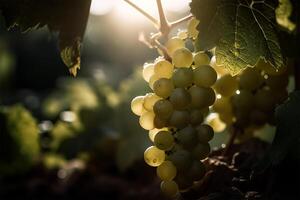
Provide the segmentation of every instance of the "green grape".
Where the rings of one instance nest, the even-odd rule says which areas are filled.
[[[167,79],[171,78],[173,73],[174,67],[169,61],[165,60],[159,60],[159,61],[155,63],[154,68],[154,72],[158,77],[163,78],[169,78]]]
[[[274,109],[275,105],[274,98],[272,95],[272,92],[270,90],[266,90],[262,89],[258,91],[257,92],[254,96],[255,104],[257,108],[263,111],[269,111],[273,109]]]
[[[162,193],[168,197],[173,197],[177,195],[175,194],[178,194],[179,189],[177,183],[174,181],[162,181],[161,184],[161,189]]]
[[[185,192],[189,190],[193,185],[193,180],[188,176],[184,173],[185,174],[179,174],[175,177],[174,181],[176,181],[177,185],[178,185],[180,193],[181,192]]]
[[[144,100],[144,96],[138,96],[134,98],[131,102],[131,109],[133,113],[139,116],[141,116],[145,111],[144,106],[143,108]]]
[[[175,109],[180,110],[184,109],[188,107],[191,101],[191,96],[188,91],[182,88],[177,88],[175,89],[174,89],[170,97],[170,101],[173,105]]]
[[[154,64],[150,63],[146,63],[143,68],[143,72],[142,72],[144,80],[147,82],[149,82],[149,81],[151,77],[154,73]]]
[[[167,120],[166,119],[162,119],[157,116],[154,117],[154,121],[153,124],[154,122],[154,127],[159,129],[163,128],[167,126]]]
[[[204,176],[206,172],[206,169],[204,165],[201,161],[195,160],[194,160],[188,172],[188,177],[190,177],[193,181],[197,181],[201,180]]]
[[[149,86],[153,91],[154,84],[156,81],[160,79],[160,77],[158,75],[154,74],[150,77],[149,82]]]
[[[214,132],[223,132],[221,131],[225,130],[226,126],[226,124],[221,121],[218,114],[214,113],[212,113],[212,114],[208,116],[207,120],[207,124],[208,124],[213,128]]]
[[[193,70],[190,68],[178,68],[174,73],[172,79],[175,86],[176,87],[187,87],[192,85],[193,81]]]
[[[149,166],[156,167],[160,165],[164,162],[165,158],[165,152],[162,150],[161,150],[154,146],[151,146],[145,150],[144,155],[144,159],[145,161]]]
[[[174,51],[174,53],[172,55],[173,60],[172,58],[173,63],[175,66],[176,67],[181,68],[179,67],[184,67],[189,68],[193,62],[193,56],[189,49],[185,48],[181,48]]]
[[[206,143],[210,141],[213,137],[214,135],[214,131],[212,127],[206,124],[203,124],[198,126],[197,125],[196,129],[198,137],[198,140],[202,143]]]
[[[171,80],[170,79],[162,78],[158,80],[154,83],[153,87],[153,91],[154,89],[155,94],[163,98],[166,98],[170,96],[174,88],[174,86]]]
[[[197,52],[194,56],[194,61],[195,67],[198,67],[202,65],[209,65],[210,61],[210,59],[208,55],[204,52]]]
[[[248,111],[252,109],[254,102],[254,97],[252,93],[246,90],[240,90],[239,93],[235,94],[232,98],[232,103],[234,107],[234,109],[239,110]]]
[[[200,87],[196,86],[192,86],[189,90],[189,92],[191,96],[191,105],[196,108],[202,108],[207,107],[213,104],[215,100],[215,95],[214,91],[210,88]]]
[[[226,97],[220,97],[222,98],[217,98],[215,102],[212,107],[214,111],[220,114],[227,113],[231,113],[232,111],[232,107],[230,98]]]
[[[173,180],[176,176],[177,174],[177,170],[174,164],[170,161],[164,161],[161,165],[157,167],[157,175],[161,180],[165,181],[169,181]]]
[[[205,87],[210,87],[216,82],[217,78],[217,74],[216,72],[211,66],[207,65],[202,65],[194,69],[193,79],[195,84],[196,85],[200,87],[200,86]]]
[[[144,98],[144,103],[143,105],[145,109],[149,111],[153,111],[153,107],[157,101],[161,99],[162,98],[153,93],[147,93]]]
[[[242,72],[239,78],[239,80],[240,88],[246,90],[255,90],[259,88],[262,84],[263,82],[263,78],[259,72],[258,70],[252,68],[248,68]]]
[[[174,138],[172,134],[170,133],[172,132],[166,131],[161,131],[157,133],[154,139],[154,143],[156,147],[162,150],[167,150],[171,149],[174,144]]]
[[[175,110],[172,115],[169,121],[169,125],[177,128],[183,128],[188,125],[188,124],[190,120],[189,112],[187,111],[179,111]]]
[[[231,96],[235,93],[238,88],[238,82],[234,76],[233,78],[230,74],[226,74],[217,80],[214,86],[215,92],[223,96],[227,97]]]
[[[158,100],[155,104],[153,108],[155,114],[161,119],[168,119],[170,118],[172,114],[174,109],[173,110],[173,106],[169,100],[161,99],[162,100]]]
[[[199,143],[199,145],[198,143],[194,149],[193,148],[192,155],[193,155],[195,159],[200,160],[204,159],[209,155],[210,151],[210,147],[209,143]]]
[[[216,58],[214,55],[211,59],[210,63],[209,65],[213,67],[219,76],[222,76],[229,73],[224,66],[217,65],[216,62]]]
[[[139,120],[140,126],[146,130],[150,130],[154,128],[154,122],[155,114],[152,112],[146,111],[148,112],[145,112],[141,115]]]
[[[198,26],[199,22],[196,18],[192,18],[189,22],[187,27],[188,35],[190,38],[195,39],[199,36],[198,35],[199,31],[195,28]]]
[[[283,75],[273,76],[267,76],[269,77],[265,80],[266,84],[266,85],[270,87],[270,89],[274,90],[278,90],[285,89],[288,85],[289,80],[288,78],[288,74],[281,74]]]
[[[192,157],[190,153],[188,151],[184,150],[177,150],[168,156],[168,158],[176,167],[178,171],[187,171],[191,165],[192,163]]]
[[[177,37],[173,37],[167,41],[165,45],[166,48],[168,53],[170,54],[168,55],[172,55],[174,52],[175,51],[178,49],[185,47],[185,43],[181,38]]]
[[[193,125],[197,125],[202,123],[204,119],[204,116],[201,110],[197,110],[193,109],[190,113],[190,123]]]
[[[250,114],[250,118],[251,122],[258,126],[263,125],[269,120],[268,114],[262,111],[258,110],[252,110]]]
[[[162,131],[166,131],[169,129],[165,128],[159,129],[155,128],[151,130],[149,130],[148,135],[151,141],[154,142],[155,135],[159,132]]]
[[[179,144],[183,146],[184,148],[188,149],[194,147],[197,143],[198,142],[197,133],[195,129],[191,126],[188,126],[183,129],[182,129],[175,134],[175,136]]]

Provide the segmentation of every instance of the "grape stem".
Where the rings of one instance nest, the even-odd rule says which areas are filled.
[[[230,137],[222,154],[222,156],[226,157],[226,155],[227,157],[230,150],[231,150],[232,146],[233,145],[237,135],[239,134],[240,130],[235,127],[231,127],[230,136]]]

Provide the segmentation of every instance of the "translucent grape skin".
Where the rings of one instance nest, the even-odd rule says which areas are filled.
[[[169,55],[172,55],[174,52],[175,51],[178,49],[183,48],[185,46],[185,42],[181,39],[178,37],[173,37],[171,38],[167,41],[165,47],[166,45],[167,52],[168,50]]]
[[[195,85],[199,86],[200,87],[210,87],[216,82],[217,78],[217,74],[216,72],[211,66],[207,65],[204,65],[200,66],[195,69],[194,70],[194,75],[193,77]]]
[[[148,65],[148,63],[144,65],[142,75],[143,73],[143,77],[146,82],[150,82],[149,81],[151,77],[154,73],[154,64],[150,63]]]
[[[180,110],[186,109],[189,105],[191,101],[191,97],[188,91],[182,88],[175,88],[170,96],[170,101],[174,107],[175,109]]]
[[[172,79],[175,86],[176,87],[187,87],[192,85],[193,81],[193,70],[190,68],[178,68],[174,73]]]
[[[144,111],[145,111],[143,106],[144,102],[144,96],[138,96],[134,98],[131,102],[131,109],[134,114],[140,116],[142,115]]]
[[[152,112],[148,112],[150,111],[146,112],[141,115],[139,120],[140,126],[146,130],[150,130],[154,128],[154,122],[155,114]]]
[[[171,149],[174,144],[174,138],[172,134],[170,133],[172,132],[166,131],[161,131],[157,133],[154,139],[154,143],[156,147],[162,150],[167,150]]]
[[[177,183],[174,181],[162,181],[161,184],[161,190],[165,196],[166,195],[168,197],[172,197],[176,196],[177,192],[178,194],[179,189]]]
[[[193,107],[201,109],[202,108],[212,105],[214,102],[216,97],[214,91],[210,88],[200,87],[193,85],[189,90],[189,92],[191,96],[191,104]]]
[[[173,107],[172,103],[168,100],[162,99],[160,100],[158,100],[154,105],[153,109],[155,114],[161,119],[169,119],[171,116],[174,110]]]
[[[169,78],[167,79],[171,78],[173,73],[174,67],[169,61],[163,59],[158,61],[157,61],[154,66],[154,72],[158,77],[163,78]]]
[[[169,181],[173,180],[176,176],[177,174],[177,170],[174,164],[170,161],[164,161],[159,167],[158,165],[156,172],[157,172],[157,176],[162,180],[165,181]]]
[[[153,107],[156,102],[162,98],[153,93],[147,93],[144,98],[144,105],[143,103],[144,108],[148,111],[153,111]]]
[[[150,146],[152,147],[147,148],[144,153],[144,159],[145,161],[149,166],[156,167],[160,165],[164,162],[165,158],[165,152],[162,150],[161,150],[154,146]]]
[[[158,80],[154,83],[153,87],[153,91],[154,89],[155,94],[163,98],[166,98],[170,96],[174,88],[173,82],[170,79],[162,78]]]
[[[174,51],[174,53],[172,55],[172,61],[174,65],[174,66],[179,68],[181,67],[185,67],[189,68],[193,62],[193,56],[189,49],[185,48],[181,48]]]
[[[198,67],[202,65],[209,65],[210,61],[210,59],[208,55],[204,52],[197,52],[194,56],[194,61],[195,67]]]
[[[219,94],[225,97],[229,97],[233,95],[236,91],[238,88],[238,82],[234,76],[233,78],[230,74],[226,74],[217,80],[214,86],[214,88],[218,94]]]

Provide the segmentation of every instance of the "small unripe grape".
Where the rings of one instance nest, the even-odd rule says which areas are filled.
[[[169,181],[173,180],[176,176],[177,174],[177,170],[174,164],[170,161],[164,161],[161,165],[157,167],[157,175],[161,180],[165,181]]]
[[[196,125],[201,124],[203,122],[204,118],[204,116],[201,110],[197,110],[193,109],[190,113],[190,123],[195,126]]]
[[[153,91],[154,89],[155,94],[163,98],[166,98],[170,96],[174,88],[174,86],[171,80],[170,79],[162,78],[158,80],[154,83],[153,87]]]
[[[185,111],[179,111],[175,110],[172,115],[169,121],[169,125],[177,128],[183,128],[188,125],[188,124],[190,120],[189,112]]]
[[[240,90],[238,94],[235,94],[232,98],[232,103],[235,109],[240,110],[245,110],[245,111],[249,110],[253,107],[254,103],[254,97],[252,93],[246,90]]]
[[[183,146],[185,148],[190,148],[194,147],[197,143],[198,142],[197,133],[195,129],[191,126],[188,126],[183,129],[182,129],[175,134],[175,136],[177,139],[179,144]]]
[[[195,67],[198,67],[202,65],[209,65],[210,61],[210,59],[208,55],[204,52],[197,52],[194,56],[194,61]]]
[[[184,109],[188,107],[191,101],[191,96],[188,91],[182,88],[177,88],[175,89],[174,89],[170,97],[170,101],[173,105],[175,109],[180,110]]]
[[[231,113],[232,111],[232,107],[230,98],[224,97],[220,97],[222,98],[217,98],[215,102],[212,107],[214,111],[220,114],[220,113],[224,114],[222,113]]]
[[[193,81],[193,70],[190,68],[178,68],[174,73],[172,79],[175,86],[176,87],[187,87],[192,85]]]
[[[173,51],[176,51],[178,49],[185,47],[185,43],[181,38],[177,37],[173,37],[167,41],[165,45],[166,48],[170,56],[171,55],[175,52]]]
[[[165,152],[162,150],[161,150],[154,146],[150,146],[152,147],[147,148],[144,153],[144,159],[147,164],[153,167],[156,167],[160,165],[164,162],[165,158]]]
[[[144,98],[144,103],[143,105],[145,109],[149,111],[153,111],[153,107],[156,102],[162,98],[153,93],[147,93]]]
[[[269,90],[265,90],[264,89],[257,91],[257,92],[254,97],[255,101],[255,104],[257,108],[264,111],[268,111],[272,110],[275,106],[274,97],[272,96],[272,92]]]
[[[203,124],[198,126],[197,125],[196,129],[198,137],[198,140],[202,143],[206,143],[210,141],[213,137],[214,135],[214,131],[212,127],[206,124]]]
[[[210,147],[209,143],[201,143],[197,144],[195,148],[194,148],[192,153],[195,159],[200,160],[204,159],[209,155],[210,151]]]
[[[199,23],[199,22],[196,18],[192,18],[188,23],[187,28],[188,34],[190,38],[195,39],[197,38],[199,31],[198,32],[197,27]]]
[[[139,116],[141,116],[145,111],[143,106],[144,102],[144,96],[138,96],[134,98],[131,102],[131,109],[133,113]]]
[[[172,55],[172,60],[174,65],[179,68],[181,67],[185,67],[189,68],[193,62],[193,56],[189,49],[185,48],[181,48],[174,51],[174,53]]]
[[[195,69],[194,70],[194,76],[193,74],[194,83],[198,86],[206,87],[210,87],[216,82],[217,78],[217,74],[216,72],[211,66],[207,65],[204,65],[200,66]]]
[[[234,76],[233,78],[230,74],[226,74],[217,80],[214,86],[214,88],[218,94],[219,94],[226,97],[232,96],[236,91],[238,88],[238,82]]]
[[[178,150],[172,153],[172,154],[168,156],[168,158],[176,167],[178,171],[184,171],[188,170],[192,163],[192,157],[190,153],[188,151],[184,150]]]
[[[240,88],[246,90],[255,90],[259,88],[262,84],[263,82],[263,78],[259,72],[258,70],[252,68],[248,68],[242,72],[239,78],[240,78],[239,80]]]
[[[152,130],[154,127],[154,122],[155,114],[152,112],[146,111],[148,112],[146,112],[141,115],[139,120],[140,126],[146,130]]]
[[[154,139],[154,143],[156,147],[162,150],[167,150],[171,149],[174,144],[174,138],[172,134],[170,133],[172,132],[166,131],[161,131],[157,133]]]
[[[143,72],[142,72],[144,80],[147,82],[149,82],[149,81],[151,77],[154,73],[154,64],[150,63],[146,63],[143,68]]]
[[[162,181],[161,184],[161,189],[162,193],[168,197],[172,197],[176,196],[176,195],[179,191],[179,189],[177,183],[174,181]]]
[[[164,119],[168,119],[170,118],[172,114],[174,109],[173,110],[173,106],[169,100],[162,99],[158,101],[157,101],[154,106],[153,108],[154,112],[159,118]]]
[[[196,86],[192,86],[189,90],[189,92],[191,96],[191,105],[196,108],[202,108],[207,107],[213,104],[215,100],[215,95],[214,91],[210,88],[200,87]]]
[[[163,78],[169,78],[167,79],[171,78],[173,73],[174,67],[169,61],[165,60],[160,60],[154,64],[154,72],[158,77]]]
[[[206,169],[204,165],[201,161],[195,160],[194,160],[188,172],[188,175],[192,180],[197,181],[201,180],[204,176],[206,172]]]

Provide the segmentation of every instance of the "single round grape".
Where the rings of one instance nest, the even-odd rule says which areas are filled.
[[[156,81],[160,79],[160,77],[158,75],[154,74],[150,77],[149,82],[149,86],[153,91],[154,84]]]
[[[176,196],[177,193],[178,195],[179,189],[177,183],[174,181],[162,181],[161,184],[161,189],[162,193],[168,197],[172,197]]]
[[[203,65],[194,69],[193,79],[195,84],[198,86],[206,87],[210,87],[211,86],[216,82],[217,78],[217,74],[216,72],[211,66],[207,65]]]
[[[191,165],[193,160],[191,155],[188,151],[184,150],[177,150],[168,156],[168,158],[176,167],[178,171],[187,171]]]
[[[176,133],[175,136],[179,144],[183,146],[184,148],[188,149],[194,147],[197,143],[198,142],[197,133],[195,129],[191,126],[187,126]]]
[[[206,124],[203,124],[196,127],[196,128],[198,139],[201,143],[206,143],[210,141],[213,137],[214,135],[214,131],[212,127]]]
[[[193,109],[190,113],[190,123],[195,126],[196,125],[201,124],[203,122],[204,118],[204,116],[201,110],[199,110]]]
[[[174,67],[169,61],[165,60],[159,60],[159,61],[155,63],[154,68],[154,72],[158,77],[163,78],[169,78],[167,79],[171,78],[173,73]]]
[[[213,67],[219,76],[221,76],[229,73],[224,66],[217,65],[216,62],[216,58],[214,55],[211,59],[210,63],[209,65]]]
[[[162,100],[158,100],[155,104],[153,108],[155,114],[161,119],[168,119],[170,118],[172,114],[174,109],[173,110],[173,106],[172,104],[169,100],[161,99]]]
[[[149,81],[151,77],[154,73],[154,64],[150,63],[146,63],[143,68],[143,72],[142,72],[144,80],[147,82],[149,82]]]
[[[174,86],[171,80],[170,79],[162,78],[158,80],[154,83],[153,87],[153,91],[154,89],[155,94],[163,98],[166,98],[170,96],[174,88]]]
[[[174,144],[174,138],[172,134],[170,133],[172,132],[166,131],[161,131],[157,133],[154,139],[154,143],[156,147],[162,150],[167,150],[171,149]]]
[[[165,45],[166,48],[168,53],[170,54],[168,55],[172,55],[174,52],[175,51],[178,49],[185,47],[185,43],[181,38],[177,37],[173,37],[167,41]]]
[[[206,169],[204,165],[201,161],[195,160],[194,160],[188,172],[188,176],[194,181],[197,181],[201,180],[204,176],[206,172]]]
[[[143,113],[140,117],[139,122],[140,126],[146,130],[152,130],[154,127],[154,122],[155,114],[152,112],[146,111],[148,112]]]
[[[190,119],[189,112],[187,111],[181,111],[175,110],[172,115],[170,119],[169,120],[169,125],[177,128],[184,128],[189,123]]]
[[[275,107],[274,96],[273,98],[272,93],[270,90],[266,90],[262,89],[258,91],[257,92],[254,96],[255,102],[256,107],[261,110],[265,111],[269,111],[273,109]]]
[[[193,70],[190,68],[178,68],[174,73],[172,79],[175,86],[176,87],[187,87],[192,85],[193,81]]]
[[[199,31],[198,32],[197,27],[199,23],[199,22],[196,18],[192,18],[188,23],[187,27],[188,35],[190,38],[195,39],[197,38]]]
[[[241,74],[239,78],[239,80],[240,88],[246,90],[250,90],[250,91],[258,89],[262,84],[263,82],[263,78],[259,72],[258,70],[251,68],[246,68]]]
[[[152,123],[154,123],[154,127],[160,129],[166,127],[168,122],[167,121],[166,119],[162,119],[160,118],[156,115],[154,118],[154,122]]]
[[[265,80],[266,84],[266,85],[270,87],[270,89],[274,90],[278,90],[285,89],[288,85],[289,80],[288,78],[288,74],[281,74],[283,75],[273,76],[269,75],[267,79]]]
[[[232,103],[234,107],[234,109],[238,110],[242,110],[247,111],[251,110],[254,104],[254,97],[252,93],[246,90],[240,90],[239,93],[235,94],[232,98]]]
[[[191,102],[191,96],[188,91],[183,88],[178,88],[174,89],[170,97],[170,101],[173,105],[175,109],[180,110],[187,108]]]
[[[165,181],[169,181],[173,180],[176,176],[177,174],[177,170],[174,164],[170,161],[164,161],[159,167],[158,165],[156,172],[157,172],[157,176],[162,180]]]
[[[172,55],[172,61],[175,66],[176,67],[181,68],[179,67],[184,67],[189,68],[193,62],[193,56],[189,49],[185,48],[181,48],[174,51],[174,53]]]
[[[157,101],[161,99],[162,98],[153,93],[147,93],[144,98],[144,103],[143,105],[145,109],[149,111],[153,111],[153,107]]]
[[[151,146],[145,150],[144,155],[144,159],[145,161],[149,166],[156,167],[160,165],[164,162],[165,158],[165,152],[162,150],[161,150],[154,146]]]
[[[192,153],[195,159],[200,160],[204,159],[209,155],[210,151],[210,147],[209,143],[201,143],[197,144],[195,148],[194,148]]]
[[[202,65],[209,65],[210,61],[210,59],[208,55],[204,52],[197,52],[194,56],[194,61],[195,67],[198,67]]]
[[[210,88],[200,87],[193,85],[189,90],[189,92],[191,96],[191,105],[196,108],[202,108],[207,107],[213,104],[215,100],[215,95],[214,91]]]
[[[145,111],[143,106],[144,102],[144,96],[138,96],[134,98],[131,102],[131,109],[133,113],[139,116],[141,116]]]
[[[160,131],[162,130],[160,129],[155,128],[151,130],[149,130],[148,134],[149,138],[153,143],[154,141],[155,135]]]
[[[236,91],[238,88],[238,82],[234,76],[233,78],[230,74],[226,74],[217,80],[214,86],[215,91],[219,94],[226,97],[232,96]]]

